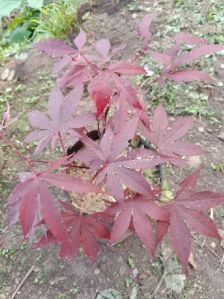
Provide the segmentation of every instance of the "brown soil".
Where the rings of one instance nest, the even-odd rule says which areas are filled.
[[[155,295],[151,297],[159,282],[164,270],[161,259],[162,253],[158,252],[157,258],[153,260],[137,238],[133,236],[111,249],[105,247],[97,259],[96,264],[91,264],[81,255],[75,261],[60,260],[57,256],[57,249],[32,250],[26,243],[21,243],[21,233],[19,227],[5,228],[6,211],[5,205],[9,193],[16,180],[15,174],[17,169],[24,169],[21,161],[15,164],[16,157],[12,159],[8,148],[2,145],[5,155],[5,163],[1,179],[0,217],[2,217],[0,235],[1,248],[0,261],[0,298],[11,298],[13,292],[29,270],[34,265],[34,270],[16,295],[15,299],[64,299],[68,298],[87,299],[94,299],[101,290],[112,288],[120,291],[124,299],[128,299],[134,286],[138,288],[137,299],[224,299],[224,290],[223,243],[196,236],[193,255],[198,269],[191,268],[189,276],[185,287],[180,295],[167,289],[163,280]],[[190,10],[183,16],[174,16],[173,12],[176,8],[175,3],[182,1],[148,1],[140,0],[131,2],[132,6],[127,7],[127,1],[121,1],[119,6],[115,0],[110,2],[105,0],[92,11],[89,18],[83,25],[89,36],[90,42],[100,38],[108,38],[115,47],[125,43],[126,47],[118,57],[127,60],[140,48],[141,44],[136,34],[136,23],[149,11],[159,11],[160,15],[152,27],[154,33],[161,31],[165,36],[166,25],[170,19],[177,23],[181,30],[200,32],[203,28],[205,35],[215,26],[213,22],[205,28],[195,22],[194,16]],[[28,59],[22,64],[13,59],[2,67],[0,72],[8,67],[16,69],[17,81],[7,82],[0,81],[0,95],[5,96],[6,89],[10,88],[13,98],[11,102],[13,115],[19,113],[21,126],[14,126],[10,131],[10,135],[20,148],[27,150],[33,150],[21,142],[29,130],[26,117],[27,112],[33,109],[41,109],[45,107],[47,96],[51,86],[49,73],[52,67],[52,61],[33,50],[29,50]],[[222,172],[217,172],[212,169],[211,163],[224,165],[223,144],[217,137],[223,129],[221,112],[224,106],[223,98],[223,88],[218,87],[213,90],[213,97],[209,97],[209,109],[216,112],[216,122],[203,118],[195,118],[195,127],[190,136],[192,140],[199,141],[209,152],[203,160],[205,166],[199,183],[199,188],[224,192],[224,176]],[[221,208],[214,211],[214,218],[223,233],[224,227],[224,210]],[[183,174],[179,171],[173,173],[171,179],[175,181]],[[16,91],[16,86],[22,83],[26,87],[20,92]],[[196,1],[187,1],[195,9],[200,4]],[[219,79],[224,80],[220,70]],[[157,35],[153,44],[157,45]],[[24,106],[24,99],[28,100]],[[65,195],[59,193],[59,197]],[[165,242],[165,248],[169,244]],[[33,100],[33,96],[38,98]],[[216,62],[220,65],[220,61]]]

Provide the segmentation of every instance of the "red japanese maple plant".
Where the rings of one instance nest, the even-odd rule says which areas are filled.
[[[188,156],[195,156],[205,153],[201,147],[182,139],[192,127],[192,117],[182,117],[170,122],[162,104],[153,111],[148,111],[147,106],[141,98],[142,94],[126,76],[147,75],[146,70],[134,62],[114,62],[113,57],[119,49],[112,50],[108,40],[102,39],[88,47],[85,32],[81,29],[72,47],[60,40],[47,40],[36,43],[35,47],[49,55],[60,59],[54,66],[54,71],[58,76],[55,86],[50,94],[47,112],[33,111],[29,114],[29,120],[34,130],[26,138],[26,142],[37,141],[37,146],[33,157],[22,155],[6,136],[6,127],[9,123],[9,111],[5,112],[0,133],[1,139],[13,147],[16,152],[25,162],[30,172],[19,173],[20,181],[13,190],[8,201],[8,225],[20,223],[24,238],[34,239],[37,247],[57,243],[60,247],[60,256],[74,258],[82,247],[85,254],[91,261],[95,260],[99,251],[101,240],[105,240],[107,245],[117,244],[129,229],[137,235],[152,255],[161,241],[168,232],[171,244],[186,273],[191,249],[191,231],[196,231],[206,236],[220,239],[219,233],[212,219],[206,215],[206,211],[224,202],[224,194],[207,191],[201,192],[194,191],[200,168],[186,178],[179,184],[174,198],[165,200],[161,185],[149,184],[143,174],[143,170],[160,166],[167,162],[179,167],[185,167]],[[173,45],[163,53],[153,51],[148,44],[152,34],[149,29],[153,16],[144,16],[138,27],[138,33],[144,41],[143,52],[163,64],[160,75],[154,84],[163,83],[168,79],[178,82],[197,80],[215,82],[207,73],[183,66],[200,57],[224,49],[223,45],[209,45],[207,40],[181,32],[175,35]],[[57,200],[48,189],[52,186],[65,190],[83,194],[83,206],[78,210],[68,201]],[[97,193],[114,200],[105,201],[105,210],[88,214],[84,212],[88,193]],[[61,157],[48,162],[35,158],[50,145],[53,149],[61,148]],[[92,177],[88,180],[71,175],[67,171],[72,167],[85,167]],[[91,112],[77,113],[78,107],[82,98],[86,101],[86,107],[94,107]],[[183,44],[191,45],[191,51],[181,52]],[[36,231],[43,232],[41,239],[36,241]],[[134,148],[132,140],[137,140],[139,146]],[[94,105],[90,106],[91,99]]]

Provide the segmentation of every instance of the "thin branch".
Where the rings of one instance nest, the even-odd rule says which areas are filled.
[[[139,138],[141,143],[143,144],[145,148],[152,150],[156,151],[155,150],[155,149],[151,144],[146,141],[139,135],[138,136]]]
[[[32,273],[34,271],[35,267],[34,265],[33,265],[26,274],[22,280],[17,287],[13,294],[10,298],[10,299],[14,299],[18,292],[21,288]]]
[[[139,135],[138,136],[139,138],[141,143],[143,144],[145,148],[155,151],[155,148],[151,145],[153,144],[151,144],[146,141]],[[159,164],[158,166],[159,170],[160,183],[161,189],[163,186],[163,171],[162,164]]]
[[[98,73],[98,67],[94,64],[89,61],[81,52],[79,52],[80,56],[82,56],[86,62],[90,67],[92,70],[94,75],[96,76]]]
[[[152,298],[154,298],[156,294],[157,294],[159,290],[166,275],[167,274],[166,271],[164,271],[159,281],[159,282],[154,290],[152,294]]]
[[[104,170],[106,166],[104,165],[99,169],[97,171],[91,179],[90,182],[94,182],[92,181]]]
[[[162,190],[163,188],[163,165],[161,164],[159,164],[159,170],[160,184]]]
[[[62,148],[65,156],[67,155],[63,141],[62,136],[60,132],[58,132],[58,134],[61,145]]]
[[[32,160],[32,163],[42,163],[49,164],[49,161],[41,160]]]
[[[16,155],[20,158],[25,161],[25,162],[28,166],[31,172],[33,172],[32,164],[32,160],[28,157],[27,157],[20,153],[20,152],[14,144],[5,136],[0,131],[0,139],[1,139],[15,151]]]

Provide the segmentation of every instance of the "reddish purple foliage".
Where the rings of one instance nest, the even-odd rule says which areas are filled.
[[[57,153],[62,153],[62,157],[51,161],[47,169],[43,170],[46,161],[38,160],[21,155],[14,146],[15,152],[24,160],[30,171],[19,173],[20,181],[13,190],[8,201],[8,221],[10,225],[19,222],[22,228],[24,238],[33,239],[35,232],[40,228],[46,232],[36,244],[37,248],[54,243],[60,244],[60,257],[75,257],[81,247],[92,262],[96,259],[102,239],[109,244],[117,243],[129,229],[136,234],[152,254],[168,231],[171,243],[186,273],[191,247],[191,229],[209,237],[220,238],[215,224],[204,212],[224,202],[224,194],[207,191],[193,193],[200,169],[190,175],[180,183],[174,198],[166,203],[161,199],[162,185],[149,183],[144,174],[145,169],[158,167],[165,163],[170,163],[179,167],[185,165],[184,157],[199,155],[205,153],[199,146],[182,139],[192,127],[193,118],[189,117],[182,117],[170,122],[163,106],[158,106],[150,116],[137,88],[126,77],[146,74],[146,70],[135,62],[113,60],[113,55],[119,49],[112,49],[109,41],[105,39],[98,40],[93,47],[88,47],[86,34],[82,29],[74,40],[74,48],[59,40],[50,40],[37,43],[36,48],[52,56],[61,58],[54,67],[54,72],[58,74],[58,80],[49,97],[47,112],[31,111],[28,116],[34,130],[26,137],[26,141],[38,141],[35,153],[40,153],[51,144],[52,149],[57,148]],[[168,79],[178,82],[197,80],[214,82],[209,75],[201,71],[181,67],[186,64],[205,55],[214,53],[224,49],[223,45],[209,45],[207,40],[183,32],[177,33],[174,38],[175,44],[164,53],[155,52],[147,46],[152,35],[149,29],[155,14],[143,18],[138,27],[138,32],[144,41],[144,50],[148,51],[152,58],[164,65],[158,82]],[[113,203],[106,201],[105,211],[88,214],[83,212],[87,198],[86,193],[104,194],[113,198]],[[83,194],[83,206],[79,211],[67,202],[57,200],[51,193],[51,186],[64,190]],[[85,95],[91,98],[95,106],[96,114],[88,112],[76,113],[80,100]],[[67,170],[71,168],[85,167],[91,178],[85,181],[78,177],[69,175]],[[0,127],[0,138],[13,146],[4,134],[10,116],[8,107]],[[194,45],[190,51],[181,55],[179,53],[183,44]],[[65,156],[68,146],[75,141],[73,154]],[[139,148],[133,148],[133,141],[140,142]],[[37,168],[36,163],[40,163],[41,167]],[[97,137],[92,138],[92,131]]]

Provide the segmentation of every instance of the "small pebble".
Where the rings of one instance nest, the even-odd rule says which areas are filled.
[[[210,244],[212,248],[215,248],[216,246],[215,242],[211,242],[211,244]]]
[[[15,75],[15,70],[13,69],[11,70],[10,70],[7,80],[8,81],[12,81],[14,79]]]
[[[98,268],[94,270],[94,275],[99,275],[101,273],[100,268],[99,270]]]
[[[205,130],[203,127],[198,127],[199,132],[203,133]]]
[[[4,70],[1,76],[1,80],[5,81],[6,80],[7,80],[10,70],[8,68]]]

